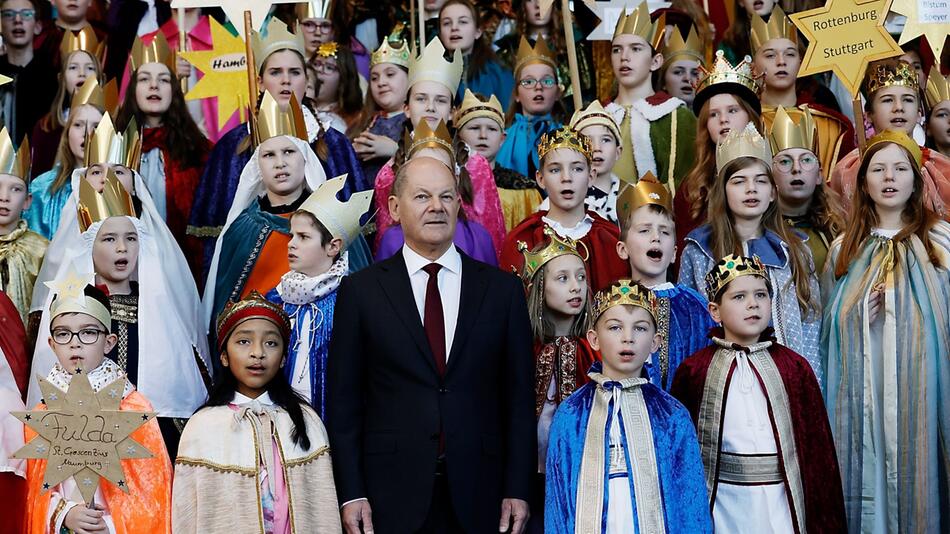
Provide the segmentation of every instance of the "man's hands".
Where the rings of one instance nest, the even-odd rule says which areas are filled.
[[[527,502],[521,499],[505,498],[502,502],[501,516],[499,526],[499,532],[509,532],[512,534],[522,534],[527,524],[529,516],[529,506]]]
[[[374,531],[371,517],[372,511],[368,500],[362,499],[345,504],[341,511],[341,515],[346,534],[373,534]]]

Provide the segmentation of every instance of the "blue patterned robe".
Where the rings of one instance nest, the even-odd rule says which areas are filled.
[[[481,71],[474,73],[468,73],[469,63],[469,56],[465,56],[465,66],[466,72],[463,76],[456,95],[456,102],[461,102],[467,88],[474,93],[479,93],[487,98],[491,95],[495,95],[500,102],[503,110],[507,110],[513,93],[514,83],[512,71],[504,68],[500,63],[495,60],[486,61]]]
[[[506,130],[507,137],[496,155],[496,164],[513,170],[526,177],[533,178],[539,166],[537,146],[542,135],[559,129],[562,125],[554,120],[550,114],[536,117],[517,113],[512,124]]]
[[[50,188],[59,170],[58,163],[54,168],[36,177],[29,185],[29,190],[32,197],[32,205],[22,213],[22,218],[26,220],[30,229],[49,240],[55,234],[59,224],[61,213],[72,191],[71,179],[67,181],[56,193],[51,193]]]
[[[658,331],[663,338],[659,351],[653,354],[651,362],[644,367],[652,383],[666,391],[670,390],[676,370],[682,361],[694,353],[708,346],[709,342],[708,336],[710,329],[716,326],[708,311],[708,303],[705,297],[695,290],[680,284],[668,289],[652,289],[659,303]]]

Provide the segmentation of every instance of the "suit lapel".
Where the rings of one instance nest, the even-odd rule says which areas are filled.
[[[487,281],[483,273],[484,265],[471,259],[460,251],[462,262],[462,270],[459,309],[454,337],[447,365],[447,374],[455,366],[471,330],[478,315],[487,290]]]
[[[411,336],[433,372],[437,372],[432,354],[415,301],[404,258],[401,250],[382,264],[384,274],[380,279],[380,285],[395,313]],[[393,325],[377,325],[381,328],[387,328]]]

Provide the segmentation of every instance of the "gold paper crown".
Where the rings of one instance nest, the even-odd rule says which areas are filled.
[[[609,308],[622,305],[628,305],[640,307],[649,312],[655,324],[657,320],[658,304],[656,296],[652,291],[638,282],[627,279],[619,279],[609,287],[599,291],[595,294],[592,311],[594,324]]]
[[[566,125],[561,128],[553,132],[542,134],[537,149],[539,160],[544,158],[546,154],[552,150],[560,148],[565,148],[582,153],[589,162],[592,156],[592,147],[589,138],[585,135],[578,132],[569,126]]]
[[[286,136],[295,137],[304,141],[308,141],[308,135],[301,107],[297,100],[295,95],[291,94],[290,100],[286,109],[283,109],[269,91],[265,91],[257,117],[258,125],[256,132],[256,141],[258,145],[268,139],[279,136]]]
[[[317,56],[325,58],[336,58],[339,50],[339,43],[333,41],[321,43],[317,49],[315,53]]]
[[[18,177],[29,185],[30,179],[31,157],[31,151],[28,138],[24,137],[19,149],[15,148],[7,128],[3,127],[0,131],[0,174],[6,174]]]
[[[558,63],[556,52],[552,51],[543,38],[539,38],[533,48],[523,35],[519,44],[516,56],[514,72],[516,79],[524,67],[533,64],[541,64],[549,66],[557,73]]]
[[[375,52],[371,54],[370,68],[383,63],[389,63],[401,66],[409,69],[411,54],[407,42],[399,37],[393,38],[391,35],[390,38],[384,39],[383,42]]]
[[[764,265],[757,256],[749,257],[734,255],[729,255],[719,260],[705,277],[706,291],[709,301],[714,301],[718,299],[721,293],[730,282],[741,276],[758,276],[764,278],[768,284],[769,279]]]
[[[137,124],[134,117],[130,121],[124,134],[117,133],[108,110],[103,116],[98,125],[86,140],[84,158],[84,166],[88,167],[96,164],[121,165],[135,171],[139,170],[141,158],[141,140]]]
[[[446,151],[454,165],[455,157],[454,159],[453,139],[444,121],[440,120],[435,131],[433,131],[426,120],[420,120],[413,130],[411,137],[407,131],[404,135],[404,143],[407,148],[406,153],[406,161],[408,161],[415,153],[424,148],[429,148],[440,149]]]
[[[576,111],[572,117],[570,123],[571,128],[579,132],[585,128],[592,125],[601,125],[607,127],[615,137],[619,145],[621,138],[621,134],[620,129],[613,117],[603,107],[598,100],[594,100],[586,109]]]
[[[798,43],[797,30],[780,6],[776,4],[773,9],[767,24],[755,11],[751,15],[751,22],[750,41],[752,53],[754,53],[768,41],[772,39],[783,38],[787,39],[796,44]]]
[[[708,64],[711,58],[706,52],[706,48],[696,32],[696,27],[691,25],[687,38],[684,40],[680,31],[675,25],[666,26],[667,39],[661,46],[660,51],[663,55],[664,65],[668,65],[674,61],[681,59],[688,59],[697,61],[702,65]]]
[[[922,158],[922,152],[919,145],[903,131],[897,130],[886,130],[877,134],[868,140],[862,159],[867,153],[870,148],[875,145],[888,142],[897,144],[907,150],[916,163],[919,168],[923,165]]]
[[[935,107],[941,102],[950,100],[950,75],[945,77],[941,74],[939,63],[935,63],[931,68],[926,84],[925,94],[928,105],[931,109]]]
[[[295,9],[298,20],[302,21],[308,19],[325,19],[329,18],[332,2],[332,0],[311,0],[306,2],[298,3]]]
[[[517,250],[523,255],[524,261],[521,277],[526,286],[530,286],[536,273],[543,268],[545,264],[558,257],[566,255],[575,255],[583,261],[587,260],[578,252],[578,242],[568,237],[561,237],[546,224],[543,229],[543,235],[547,237],[547,244],[536,251],[531,251],[525,242],[517,241]]]
[[[777,154],[782,151],[792,148],[799,148],[809,150],[818,155],[818,143],[817,126],[807,105],[800,108],[786,108],[778,106],[768,134],[768,139],[772,154]],[[797,121],[791,117],[797,117]]]
[[[771,168],[772,158],[769,143],[761,136],[753,123],[749,122],[743,130],[732,130],[721,140],[716,149],[716,156],[717,174],[730,162],[741,157],[751,157],[756,158],[763,162],[767,168]]]
[[[278,51],[288,49],[298,52],[303,58],[307,57],[302,31],[295,34],[290,31],[286,25],[276,18],[272,18],[267,25],[265,34],[252,30],[251,41],[256,70],[260,72],[265,62],[270,55]]]
[[[79,180],[79,202],[77,208],[80,231],[84,232],[94,223],[118,216],[127,216],[136,217],[131,196],[118,179],[111,167],[106,172],[105,184],[102,193],[97,192],[86,179]]]
[[[73,52],[81,50],[87,52],[94,60],[101,61],[104,48],[104,43],[100,43],[92,27],[88,25],[77,31],[65,31],[60,47],[60,57],[64,63]]]
[[[444,58],[445,48],[437,36],[427,45],[419,56],[410,59],[408,84],[410,88],[419,81],[432,81],[446,86],[453,97],[456,93],[461,80],[463,69],[463,61],[460,49],[456,49],[452,56],[452,61],[448,61]]]
[[[85,294],[86,288],[92,285],[94,278],[92,273],[82,275],[78,273],[71,266],[62,279],[44,282],[54,297],[50,305],[50,320],[64,313],[82,313],[93,317],[103,324],[105,328],[111,330],[111,314],[109,309],[96,299]]]
[[[143,65],[150,63],[158,63],[166,65],[172,74],[177,73],[177,68],[175,55],[171,49],[163,33],[159,31],[147,46],[140,37],[136,37],[131,51],[130,58],[131,70],[135,71]]]
[[[85,105],[91,105],[98,108],[104,112],[113,112],[117,109],[118,103],[118,90],[114,78],[101,87],[95,75],[86,79],[81,86],[77,87],[71,99],[70,109],[76,109],[80,106]]]
[[[868,69],[865,80],[865,87],[866,95],[869,97],[879,90],[887,87],[896,86],[902,86],[910,88],[915,92],[919,92],[919,81],[918,74],[910,64],[901,60],[895,62],[891,61],[881,62],[874,64]]]
[[[703,91],[719,84],[736,84],[750,91],[753,96],[757,94],[758,86],[752,72],[751,59],[748,55],[740,62],[734,66],[725,58],[721,50],[717,50],[711,70],[701,65],[701,77],[695,87],[698,98]]]
[[[488,118],[493,120],[499,124],[502,129],[504,129],[504,112],[499,100],[492,94],[487,101],[480,100],[470,89],[466,89],[463,100],[456,113],[454,122],[457,129],[461,129],[466,123],[477,118]]]
[[[657,205],[663,207],[672,217],[673,211],[672,199],[668,188],[660,183],[651,172],[647,172],[636,184],[627,183],[621,186],[621,190],[617,198],[616,208],[620,220],[625,222],[634,211],[645,205]]]
[[[369,208],[373,194],[372,190],[353,193],[345,203],[338,200],[337,195],[344,186],[347,175],[343,175],[327,181],[316,189],[299,208],[311,214],[324,225],[333,238],[342,239],[344,249],[359,236],[361,231],[360,220],[362,216]]]
[[[635,35],[642,38],[653,47],[654,51],[658,50],[663,34],[662,27],[660,24],[652,22],[649,9],[647,2],[643,2],[629,14],[625,8],[618,20],[613,37],[615,39],[621,35]]]

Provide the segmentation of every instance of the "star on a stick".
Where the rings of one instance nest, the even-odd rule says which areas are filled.
[[[903,28],[898,45],[902,45],[921,35],[925,36],[936,58],[941,58],[944,45],[950,32],[950,9],[946,9],[948,4],[939,2],[920,2],[916,0],[894,0],[891,11],[906,16],[907,19]],[[928,4],[925,10],[920,10],[923,4]]]
[[[204,51],[180,52],[179,55],[190,63],[204,75],[186,95],[186,100],[193,100],[217,97],[218,109],[218,124],[225,124],[228,120],[243,104],[248,85],[245,44],[240,37],[233,35],[219,23],[212,18],[210,22],[213,49]]]

